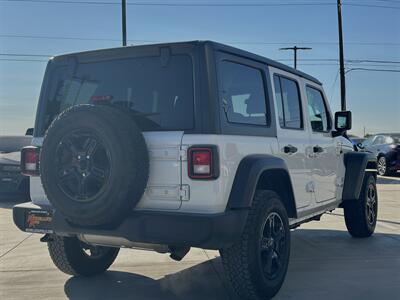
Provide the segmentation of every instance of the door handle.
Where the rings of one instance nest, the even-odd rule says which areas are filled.
[[[325,150],[323,148],[317,145],[313,147],[313,152],[316,153],[321,153]]]
[[[284,153],[291,154],[295,153],[299,150],[297,148],[289,144],[289,145],[284,146],[283,151]]]

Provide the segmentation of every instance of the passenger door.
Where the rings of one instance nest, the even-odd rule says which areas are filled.
[[[309,147],[309,135],[304,126],[303,105],[301,98],[300,87],[298,79],[289,73],[274,68],[270,68],[272,76],[277,120],[277,132],[279,148],[279,156],[284,159],[288,167],[294,191],[297,209],[305,208],[310,206],[313,196],[313,187],[312,178],[308,154],[306,152]]]
[[[341,185],[344,178],[337,178],[337,174],[339,159],[341,156],[341,146],[337,144],[332,136],[332,118],[322,90],[319,86],[310,83],[305,85],[305,89],[307,101],[308,120],[310,129],[310,141],[311,145],[310,150],[312,153],[312,174],[315,185],[316,202],[322,202],[336,199],[336,188]]]

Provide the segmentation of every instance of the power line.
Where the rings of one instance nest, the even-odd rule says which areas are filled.
[[[370,0],[373,2],[380,2],[395,3],[400,4],[400,1],[396,0]],[[367,1],[369,0],[365,0],[363,1]]]
[[[355,64],[362,64],[365,66],[380,66],[377,64],[390,64],[394,67],[400,67],[400,62],[400,61],[388,60],[381,60],[359,59],[346,59],[345,62],[352,65]],[[19,57],[46,57],[48,58],[56,55],[44,54],[40,54],[18,53],[0,53],[0,56]],[[339,59],[331,58],[299,58],[298,61],[311,62],[333,62],[329,65],[338,65],[334,63],[339,61],[337,60]],[[274,59],[281,62],[292,61],[292,59],[280,58]],[[363,64],[365,63],[376,63],[374,64]],[[321,65],[316,63],[312,65]],[[398,66],[394,64],[399,64]]]
[[[98,41],[113,41],[120,42],[120,39],[104,38],[100,38],[80,37],[50,36],[32,35],[25,35],[5,34],[0,34],[0,38],[23,38],[42,39],[46,39],[67,40],[77,40]],[[151,40],[128,40],[131,42],[144,42],[142,43],[151,42],[149,43],[155,42],[159,42],[161,41]]]
[[[126,5],[133,6],[149,6],[172,7],[278,7],[301,6],[333,6],[337,4],[333,2],[302,2],[292,3],[294,2],[286,3],[177,3],[149,2],[131,2]],[[0,2],[18,3],[19,2],[41,3],[52,4],[62,4],[95,5],[120,5],[119,2],[86,1],[82,1],[60,0],[56,1],[54,0],[0,0]],[[392,9],[399,10],[400,7],[395,6],[381,5],[371,4],[349,3],[342,3],[347,6],[362,7],[377,8],[388,9]],[[381,1],[388,3],[390,1]],[[391,1],[390,3],[397,3]]]
[[[0,38],[14,38],[37,39],[66,40],[99,41],[111,41],[120,42],[120,39],[106,38],[75,37],[57,36],[33,35],[5,34],[0,34]],[[293,43],[307,45],[332,45],[336,46],[339,42],[329,41],[320,41],[286,42],[276,42],[254,41],[225,41],[225,43],[234,44],[241,45],[239,44],[248,45],[269,45],[273,46],[278,45],[292,45]],[[347,45],[370,46],[392,46],[396,47],[400,46],[400,43],[390,42],[366,42],[350,41],[345,43]],[[139,43],[159,43],[164,41],[158,40],[134,39],[136,40],[128,40],[128,42]]]
[[[392,6],[385,6],[369,4],[364,4],[348,3],[344,3],[341,5],[345,6],[356,7],[361,7],[376,8],[389,9],[400,10],[400,7]]]
[[[0,53],[0,56],[9,56],[26,57],[51,57],[54,55],[40,54],[23,54],[17,53],[19,54],[15,53]]]
[[[49,61],[47,60],[33,59],[21,58],[0,58],[0,61],[11,62],[39,62],[44,63]],[[334,63],[300,63],[297,65],[302,66],[323,66],[336,67],[340,64]],[[384,71],[387,69],[379,69],[359,68],[348,68],[346,72],[352,71],[355,70],[363,70],[380,71]],[[364,65],[367,67],[383,67],[380,65]],[[396,70],[394,69],[390,71],[393,72],[400,72],[400,70]],[[387,65],[390,67],[400,67],[400,66],[392,65]],[[279,61],[283,62],[282,60],[277,60],[275,61]]]
[[[10,61],[25,62],[48,62],[48,60],[42,60],[26,59],[19,59],[5,58],[7,59],[0,58],[0,61]]]
[[[400,63],[400,61],[396,61],[380,60],[367,60],[353,59],[350,59],[346,60],[347,62],[364,63],[364,62],[371,63],[378,63],[387,64],[392,63],[396,64]]]
[[[335,5],[334,2],[301,2],[295,3],[291,2],[281,3],[198,3],[180,3],[146,2],[131,2],[126,5],[135,6],[159,6],[182,7],[260,7],[283,6],[330,6]],[[23,2],[40,3],[63,4],[73,4],[96,5],[120,5],[120,2],[113,2],[91,1],[79,1],[61,0],[57,1],[51,0],[0,0],[0,2]]]
[[[372,0],[370,1],[383,2],[396,3],[400,4],[400,1],[396,0]],[[367,1],[369,0],[365,0],[363,1]]]
[[[381,72],[400,73],[400,70],[390,69],[382,69],[362,68],[349,68],[351,69],[347,69],[346,73],[348,73],[352,71],[364,71]],[[36,59],[38,60],[32,59],[16,59],[0,58],[0,63],[1,61],[8,62],[29,62],[46,63],[49,61],[47,60],[42,60]],[[316,66],[320,67],[321,66],[336,67],[339,65],[337,64],[310,64],[307,63],[303,64],[297,64],[300,66]]]
[[[400,73],[400,70],[390,69],[379,69],[363,68],[351,68],[347,70],[346,73],[348,73],[352,71],[368,71],[385,72],[391,72]]]

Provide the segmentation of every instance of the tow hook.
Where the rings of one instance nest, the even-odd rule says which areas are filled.
[[[40,241],[43,242],[52,242],[53,240],[53,239],[52,235],[48,234],[45,234],[44,236],[40,238]]]
[[[181,261],[186,255],[190,250],[190,247],[181,247],[169,246],[170,253],[170,258],[177,261]]]

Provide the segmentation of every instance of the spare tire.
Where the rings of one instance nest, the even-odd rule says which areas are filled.
[[[51,204],[68,220],[75,224],[82,225],[96,225],[112,223],[121,220],[131,211],[141,198],[147,184],[149,169],[149,161],[147,148],[143,135],[129,114],[111,106],[99,105],[79,105],[70,108],[61,113],[52,123],[45,134],[40,156],[40,174],[44,190]]]

